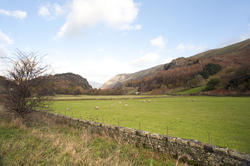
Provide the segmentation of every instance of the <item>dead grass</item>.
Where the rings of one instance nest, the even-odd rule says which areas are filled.
[[[18,118],[13,118],[7,119],[0,117],[0,165],[61,165],[78,165],[101,166],[119,166],[146,165],[175,165],[175,160],[169,159],[168,157],[160,155],[146,149],[139,149],[131,145],[119,143],[119,140],[115,141],[106,136],[99,136],[94,134],[90,134],[87,130],[75,128],[64,124],[57,124],[52,120],[34,115],[28,122]]]

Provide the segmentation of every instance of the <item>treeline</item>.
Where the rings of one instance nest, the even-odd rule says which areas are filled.
[[[245,91],[250,90],[250,69],[249,65],[244,65],[240,67],[236,67],[232,66],[222,71],[222,66],[218,63],[219,64],[211,63],[206,64],[201,62],[200,63],[191,65],[184,66],[180,68],[169,69],[164,71],[162,71],[153,76],[147,77],[141,80],[133,80],[125,83],[123,86],[124,90],[129,87],[137,89],[139,92],[143,93],[151,91],[153,95],[154,94],[162,94],[166,93],[170,90],[175,89],[188,89],[202,86],[206,86],[205,87],[204,91],[208,91],[213,90],[220,88],[228,90],[232,90]]]
[[[44,81],[47,82],[42,85],[44,86],[36,87],[34,88],[34,92],[35,91],[41,95],[47,95],[52,96],[58,94],[78,95],[119,95],[127,93],[123,90],[118,88],[119,89],[109,89],[105,90],[99,89],[93,88],[95,89],[90,88],[86,88],[86,87],[75,84],[74,82],[64,81],[64,83],[60,82],[61,83],[52,81],[54,80],[44,79]]]
[[[86,86],[82,86],[74,82],[66,80],[55,81],[49,77],[42,77],[40,78],[35,78],[37,79],[32,81],[37,81],[42,82],[39,86],[35,86],[31,88],[32,93],[35,93],[39,95],[46,96],[53,96],[57,94],[80,95],[120,95],[125,94],[128,92],[127,91],[120,88],[114,89],[104,89],[106,90],[98,89],[86,88]],[[2,94],[6,93],[5,90],[7,85],[8,87],[10,80],[5,79],[5,77],[0,76],[0,94]]]

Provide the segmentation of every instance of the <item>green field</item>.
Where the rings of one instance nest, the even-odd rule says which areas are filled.
[[[167,95],[58,95],[51,97],[55,100],[95,100],[95,99],[100,100],[104,100],[111,99],[109,100],[118,99],[134,99],[139,98],[137,99],[142,98],[158,98],[167,97]]]
[[[56,113],[65,114],[68,116],[90,120],[116,125],[144,130],[165,135],[168,131],[168,135],[172,136],[198,140],[205,143],[209,142],[215,145],[226,147],[250,154],[250,97],[207,97],[203,96],[199,97],[195,96],[196,97],[172,97],[160,98],[142,99],[93,100],[63,101],[55,101],[52,106],[52,107]],[[100,108],[98,110],[94,109],[96,105]],[[66,111],[66,107],[71,110]],[[65,99],[68,98],[64,96]]]
[[[175,94],[189,95],[197,94],[201,92],[205,87],[195,87],[197,88],[193,88],[178,92]]]

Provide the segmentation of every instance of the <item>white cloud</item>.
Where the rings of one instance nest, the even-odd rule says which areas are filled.
[[[19,10],[9,11],[4,9],[0,9],[0,15],[10,16],[15,18],[18,19],[25,19],[27,16],[27,12]]]
[[[13,44],[13,41],[9,36],[2,32],[1,28],[0,31],[0,43]]]
[[[70,61],[67,59],[62,59],[61,57],[60,61],[52,59],[50,60],[54,71],[54,73],[58,73],[71,72],[78,74],[79,74],[84,77],[89,81],[94,81],[98,82],[103,83],[112,77],[118,74],[126,72],[132,72],[132,69],[130,65],[126,62],[122,62],[117,60],[117,59],[109,57],[110,58],[103,58],[97,59],[91,58],[79,59],[75,62],[74,60]]]
[[[176,48],[178,51],[183,51],[181,52],[189,51],[198,52],[203,51],[207,49],[205,46],[201,45],[187,44],[180,43]]]
[[[127,26],[127,28],[125,29],[130,30],[141,30],[142,28],[143,27],[139,24],[135,24],[137,25],[131,25]]]
[[[45,18],[50,20],[54,19],[58,16],[62,15],[66,13],[66,8],[56,3],[52,4],[48,3],[45,5],[40,6],[39,10],[38,11],[38,15]]]
[[[61,27],[59,32],[58,32],[57,36],[60,37],[67,35],[75,35],[79,33],[83,29],[87,27],[96,25],[97,24],[104,24],[110,27],[121,30],[137,30],[141,29],[141,25],[135,25],[131,24],[135,21],[139,10],[136,3],[132,0],[73,0],[70,8],[70,12],[67,17],[67,19],[63,26]]]
[[[25,11],[21,11],[17,10],[12,12],[12,16],[19,19],[23,19],[26,18],[27,14]]]
[[[159,64],[160,58],[158,54],[153,52],[144,54],[142,57],[135,60],[127,59],[128,60],[121,59],[117,59],[117,57],[100,57],[98,58],[90,56],[88,57],[82,57],[83,52],[74,54],[74,56],[79,58],[68,58],[68,53],[61,50],[54,50],[48,54],[54,56],[47,56],[47,62],[49,65],[50,63],[54,73],[72,72],[79,74],[88,79],[88,81],[93,81],[103,83],[118,74],[125,73],[130,73],[142,70]]]
[[[143,66],[147,66],[153,64],[158,60],[159,60],[160,56],[156,53],[154,52],[150,52],[148,53],[147,53],[143,56],[137,59],[134,60],[134,62],[133,60],[131,64],[136,67]]]
[[[7,56],[9,54],[8,47],[9,45],[13,44],[14,41],[0,29],[0,57],[5,56]]]
[[[54,7],[55,15],[58,16],[64,14],[66,11],[66,9],[60,5],[56,3],[55,2]]]
[[[8,55],[8,50],[5,45],[1,44],[0,45],[0,57],[4,57]]]
[[[43,16],[41,17],[45,17],[50,16],[50,14],[49,10],[47,6],[41,6],[38,11],[38,15]]]
[[[159,36],[151,40],[150,41],[151,45],[161,48],[164,48],[165,46],[165,42],[163,37],[161,36]]]

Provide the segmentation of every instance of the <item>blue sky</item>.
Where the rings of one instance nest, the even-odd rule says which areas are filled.
[[[45,61],[51,65],[52,73],[73,72],[81,75],[89,80],[103,83],[116,74],[133,72],[168,62],[177,57],[187,57],[206,50],[220,47],[250,38],[250,0],[46,0],[0,0],[0,54],[10,56],[14,53],[16,48],[26,51],[37,51],[42,55],[47,54]]]

